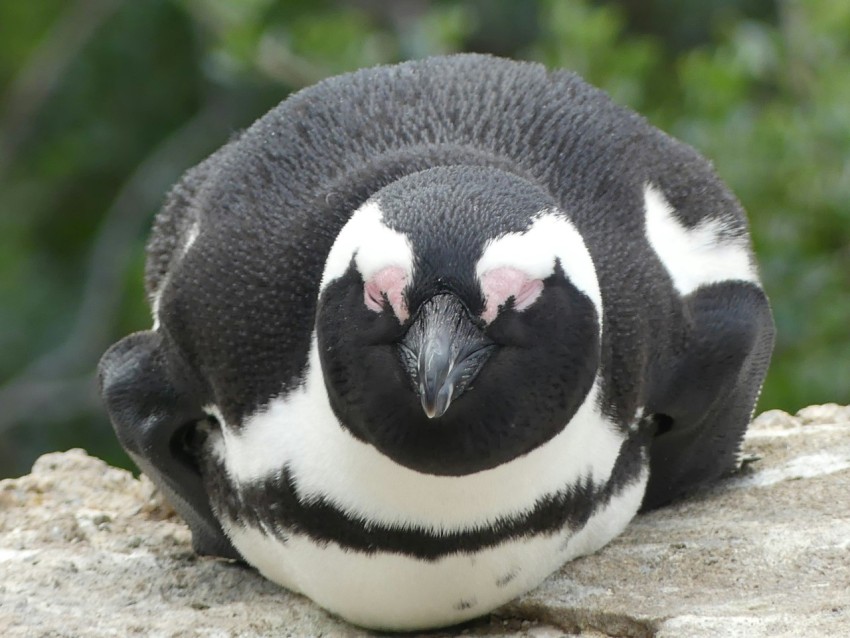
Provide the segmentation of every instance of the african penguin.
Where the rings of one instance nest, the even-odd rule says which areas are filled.
[[[181,179],[158,216],[149,245],[146,280],[155,326],[116,343],[100,361],[101,392],[121,443],[187,519],[197,552],[244,559],[266,576],[358,625],[395,631],[444,626],[479,616],[535,586],[568,560],[597,550],[621,532],[638,510],[657,507],[732,470],[766,371],[773,343],[773,322],[753,258],[744,211],[703,158],[570,73],[479,55],[456,55],[369,69],[327,80],[293,95]]]

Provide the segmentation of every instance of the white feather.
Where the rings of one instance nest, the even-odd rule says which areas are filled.
[[[354,258],[356,266],[365,281],[387,266],[400,266],[407,275],[408,281],[412,279],[413,269],[412,247],[404,235],[385,226],[382,221],[382,213],[378,201],[370,200],[355,211],[340,232],[331,249],[327,258],[320,289],[324,290],[331,282],[345,274]]]
[[[717,219],[706,218],[690,230],[678,220],[672,207],[658,187],[647,184],[644,190],[645,208],[645,230],[648,241],[669,274],[677,291],[684,296],[705,285],[732,280],[758,282],[756,270],[752,262],[746,239],[733,239],[723,238],[723,222]]]

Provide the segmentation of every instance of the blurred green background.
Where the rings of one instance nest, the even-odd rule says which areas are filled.
[[[778,325],[778,347],[759,408],[795,410],[812,403],[850,403],[850,4],[847,0],[623,0],[619,1],[399,0],[322,1],[226,0],[0,0],[0,477],[25,473],[38,453],[80,445],[116,464],[130,465],[115,441],[95,393],[93,370],[103,349],[126,333],[151,326],[142,286],[143,250],[148,229],[167,188],[187,169],[294,90],[330,75],[368,65],[459,51],[488,52],[572,69],[710,157],[749,211],[755,244]]]

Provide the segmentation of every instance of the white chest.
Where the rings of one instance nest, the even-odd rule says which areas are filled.
[[[342,429],[327,401],[314,341],[306,384],[290,395],[272,400],[263,411],[248,419],[238,431],[225,427],[212,448],[234,493],[260,489],[251,510],[260,517],[241,516],[238,507],[230,509],[233,521],[222,514],[223,527],[243,557],[270,579],[307,596],[334,613],[365,627],[404,630],[453,624],[483,614],[535,586],[566,561],[598,549],[622,531],[639,507],[647,479],[646,468],[637,476],[622,477],[616,490],[606,490],[627,435],[598,410],[599,385],[595,385],[572,419],[559,434],[531,452],[491,469],[460,477],[426,475],[401,466]],[[570,492],[581,484],[594,488],[593,514],[585,524],[556,524],[535,530],[523,521],[538,505]],[[391,547],[374,530],[415,531],[440,544],[446,535],[503,530],[485,542],[460,545],[421,559],[422,553],[407,552],[404,540]],[[279,485],[285,467],[289,519],[277,517],[273,511],[279,502],[265,485]],[[334,512],[335,518],[318,531],[307,532],[317,504]],[[358,542],[352,544],[336,523],[357,526]],[[507,521],[520,522],[504,534]]]
[[[409,630],[454,624],[482,615],[534,587],[567,561],[599,549],[622,531],[637,511],[644,492],[646,477],[645,471],[637,481],[622,489],[577,532],[565,528],[558,533],[508,540],[496,546],[469,553],[457,553],[434,560],[423,560],[395,553],[368,553],[346,549],[335,543],[318,543],[304,535],[291,535],[284,542],[255,528],[230,524],[225,529],[239,552],[267,578],[310,598],[326,609],[357,625],[390,630]]]

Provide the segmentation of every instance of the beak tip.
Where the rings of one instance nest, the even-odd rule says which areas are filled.
[[[428,419],[433,419],[441,417],[445,413],[445,409],[441,410],[439,406],[435,403],[430,403],[423,399],[422,404],[423,410]]]
[[[434,419],[442,417],[451,405],[454,386],[448,382],[436,393],[425,391],[421,394],[421,402],[423,410],[429,419]]]

